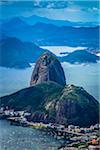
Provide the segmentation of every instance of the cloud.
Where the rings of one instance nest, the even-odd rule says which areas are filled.
[[[68,3],[66,0],[53,0],[55,1],[51,0],[32,0],[34,1],[30,0],[29,1],[25,0],[12,0],[14,1],[10,0],[12,1],[3,0],[1,1],[0,2],[2,5],[6,5],[10,3],[16,4],[16,7],[19,3],[22,4],[22,2],[24,6],[24,4],[28,4],[29,6],[29,2],[34,9],[35,7],[38,8],[48,8],[59,9],[66,8]]]
[[[94,7],[93,8],[94,11],[98,11],[98,8]]]
[[[49,18],[52,19],[71,20],[69,21],[96,21],[98,17],[98,9],[99,11],[98,3],[95,1],[91,1],[90,3],[90,0],[86,1],[80,0],[81,1],[76,0],[72,1],[73,0],[32,0],[18,0],[4,1],[4,0],[2,1],[4,2],[0,1],[1,9],[1,18],[10,18],[16,16],[27,16],[36,15]]]
[[[93,10],[95,12],[99,12],[100,10],[99,8],[93,7],[92,11]]]
[[[67,11],[70,12],[80,12],[80,10],[79,9],[71,8],[67,8]]]
[[[54,9],[58,9],[71,8],[75,7],[85,10],[92,9],[94,8],[95,10],[99,8],[99,4],[98,1],[94,1],[94,0],[90,2],[90,0],[86,1],[88,0],[79,0],[81,1],[75,0],[32,0],[34,1],[30,0],[29,1],[27,0],[1,0],[0,3],[0,4],[5,5],[11,4],[16,5],[17,8],[17,5],[21,5],[19,6],[23,7],[27,6],[26,7],[30,5],[31,7],[36,8],[43,8]]]

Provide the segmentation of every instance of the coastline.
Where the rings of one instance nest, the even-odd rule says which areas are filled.
[[[24,116],[24,115],[19,116],[15,117],[10,116],[6,114],[4,118],[0,118],[2,119],[6,119],[10,124],[11,125],[26,127],[32,128],[38,130],[42,131],[40,132],[45,132],[46,134],[55,138],[58,140],[62,140],[63,142],[60,147],[57,148],[60,150],[71,150],[69,149],[75,150],[73,149],[78,150],[78,147],[81,150],[84,148],[85,148],[85,150],[90,147],[100,148],[99,144],[100,140],[99,135],[99,131],[100,125],[98,124],[97,124],[93,126],[92,124],[91,127],[86,128],[86,127],[83,128],[78,126],[70,125],[66,127],[63,125],[51,123],[46,124],[42,122],[38,123],[37,122],[27,121],[27,120]],[[28,115],[28,112],[25,113]],[[18,112],[22,113],[21,111]]]

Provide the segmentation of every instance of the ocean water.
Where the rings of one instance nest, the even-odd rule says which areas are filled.
[[[35,129],[23,127],[15,126],[10,125],[7,121],[3,120],[0,120],[0,150],[57,150],[57,149],[61,144],[61,142],[60,142],[52,137],[53,136],[46,135],[46,133],[40,131]]]
[[[84,87],[85,89],[86,90],[91,94],[98,100],[99,100],[99,91],[100,79],[99,81],[100,73],[99,71],[100,67],[100,63],[94,64],[93,63],[89,64],[72,65],[68,63],[65,62],[63,63],[62,64],[65,74],[66,78],[66,83],[69,84],[73,84]],[[10,94],[24,88],[29,86],[29,81],[30,83],[31,76],[34,66],[33,67],[22,70],[20,69],[12,69],[0,67],[0,96],[4,96],[5,95]]]

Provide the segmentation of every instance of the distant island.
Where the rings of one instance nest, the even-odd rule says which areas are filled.
[[[12,68],[16,68],[23,69],[31,66],[30,63],[35,63],[38,58],[42,54],[47,51],[50,51],[42,48],[41,48],[32,42],[23,42],[20,40],[16,38],[12,37],[6,37],[0,41],[0,53],[2,57],[0,62],[0,66],[5,67]],[[94,55],[96,54],[91,54],[91,53],[85,50],[79,50],[68,54],[67,56],[58,57],[58,59],[62,62],[66,62],[73,63],[73,64],[78,62],[79,63],[95,63],[99,60],[99,56]]]
[[[89,51],[83,50],[77,50],[73,52],[68,54],[69,55],[65,56],[59,58],[61,62],[68,62],[73,64],[77,63],[81,63],[79,64],[84,63],[97,63],[98,60],[99,62],[99,57],[94,54],[87,52]]]

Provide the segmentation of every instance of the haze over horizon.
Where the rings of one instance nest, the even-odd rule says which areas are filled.
[[[88,0],[82,1],[84,0],[76,1],[78,0],[73,1],[59,0],[58,1],[56,0],[52,1],[54,0],[40,0],[28,1],[24,0],[20,1],[19,0],[7,1],[2,1],[4,0],[0,1],[0,10],[1,12],[0,19],[9,19],[13,17],[17,17],[21,16],[28,17],[34,15],[35,15],[48,18],[50,19],[59,20],[66,20],[74,22],[98,22],[99,24],[99,11],[100,13],[99,5],[99,1],[94,1],[94,0],[90,2],[90,0],[86,1]]]

